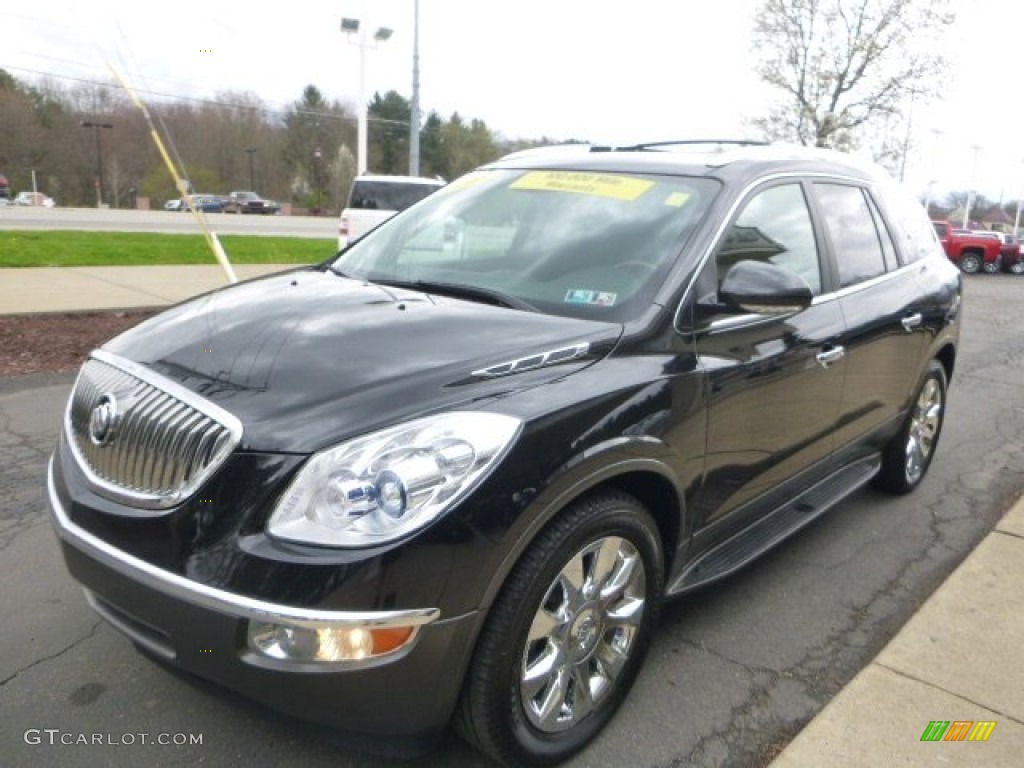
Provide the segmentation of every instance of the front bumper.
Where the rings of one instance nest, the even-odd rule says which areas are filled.
[[[203,585],[132,556],[76,525],[65,511],[55,487],[53,460],[48,471],[48,499],[65,560],[73,577],[85,587],[88,600],[103,618],[153,655],[181,669],[231,689],[286,714],[364,736],[379,736],[428,743],[444,729],[457,700],[476,622],[475,612],[444,620],[437,609],[350,612],[309,609],[268,602]],[[352,628],[416,627],[411,641],[393,654],[371,659],[333,663],[302,663],[272,659],[250,649],[247,639],[250,620],[298,625]]]

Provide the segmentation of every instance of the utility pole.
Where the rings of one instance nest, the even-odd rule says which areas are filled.
[[[420,110],[419,87],[419,0],[414,0],[414,33],[413,66],[412,97],[411,102],[409,175],[414,176],[420,175]]]
[[[112,129],[113,125],[109,123],[86,121],[80,121],[80,127],[94,129],[97,158],[97,171],[95,179],[95,184],[97,196],[97,208],[102,208],[103,186],[103,175],[102,154],[100,136],[100,128]]]

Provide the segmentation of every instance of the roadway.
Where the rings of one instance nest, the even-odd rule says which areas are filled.
[[[51,209],[14,206],[0,206],[0,229],[148,232],[178,234],[193,234],[200,231],[192,213],[179,212],[56,207]],[[337,239],[338,222],[336,217],[327,217],[209,213],[204,214],[212,230],[219,234],[303,237]]]
[[[1019,492],[1024,460],[1024,405],[1019,380],[1024,361],[1024,339],[1014,313],[1024,300],[1024,278],[980,275],[967,280],[961,351],[950,390],[948,416],[931,473],[914,495],[894,497],[867,490],[844,502],[764,558],[725,581],[667,606],[644,671],[620,712],[596,742],[569,766],[763,766],[864,667],[996,522]],[[44,474],[72,377],[46,375],[0,380],[0,602],[5,617],[0,627],[0,761],[7,765],[93,766],[98,764],[340,766],[351,768],[406,768],[411,764],[366,756],[318,730],[287,720],[206,684],[174,675],[134,652],[131,643],[93,614],[64,567],[42,500]],[[460,768],[489,765],[456,738],[451,736],[419,764]],[[50,745],[25,743],[27,729],[46,729],[133,744]],[[141,733],[201,735],[202,744],[175,746],[140,745]],[[933,717],[959,716],[944,710]]]

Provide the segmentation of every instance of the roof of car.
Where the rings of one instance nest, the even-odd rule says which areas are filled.
[[[742,176],[786,171],[807,172],[822,172],[871,180],[889,180],[889,174],[875,163],[852,155],[836,151],[786,143],[772,143],[729,140],[658,142],[622,147],[576,144],[539,147],[512,153],[490,164],[489,168],[526,168],[560,170],[599,170],[611,172],[634,172],[724,176],[736,174]]]

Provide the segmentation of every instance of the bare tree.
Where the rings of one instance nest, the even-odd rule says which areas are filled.
[[[767,115],[753,121],[769,138],[796,141],[805,145],[846,149],[858,146],[866,133],[886,118],[899,115],[915,94],[933,93],[946,66],[938,40],[942,31],[951,23],[950,0],[765,0],[756,17],[755,39],[762,56],[758,71],[762,79],[782,92],[782,101]]]

